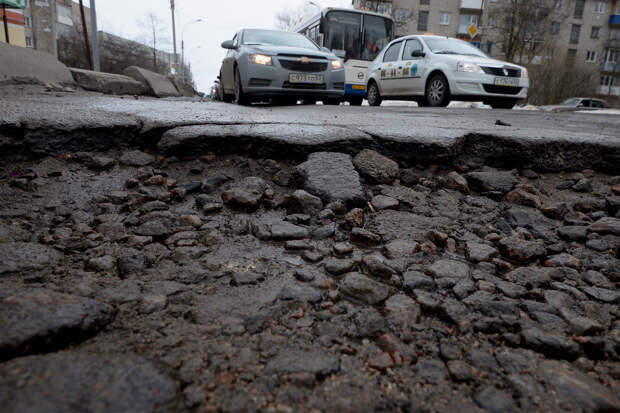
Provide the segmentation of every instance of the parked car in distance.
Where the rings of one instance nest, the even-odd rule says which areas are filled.
[[[474,46],[464,41],[454,38],[426,35],[412,35],[395,39],[386,46],[369,67],[367,90],[367,99],[370,105],[379,106],[382,100],[416,100],[420,106],[447,106],[451,100],[470,101],[480,101],[495,108],[511,109],[518,100],[526,98],[529,85],[528,71],[523,67],[490,58]]]
[[[590,110],[605,109],[610,108],[609,104],[602,99],[596,98],[572,97],[565,100],[561,103],[557,105],[552,105],[542,106],[539,108],[546,111],[559,112],[571,111],[584,110]]]
[[[250,29],[242,29],[230,40],[222,43],[222,47],[229,50],[221,66],[220,79],[224,101],[242,104],[249,104],[253,101],[264,101],[268,99],[278,103],[295,104],[299,99],[333,101],[341,101],[344,94],[344,63],[335,55],[326,49],[322,49],[311,40],[299,33],[270,30]]]

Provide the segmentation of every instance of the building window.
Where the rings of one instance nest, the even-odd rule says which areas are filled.
[[[596,62],[597,54],[597,52],[595,51],[587,51],[586,62],[591,63],[592,63]]]
[[[398,22],[402,23],[407,21],[408,12],[407,9],[396,9],[394,17],[395,21]]]
[[[618,49],[614,49],[610,48],[606,50],[605,62],[608,63],[617,63],[618,61],[618,57],[620,50]]]
[[[450,23],[451,18],[451,14],[449,13],[440,13],[440,25],[449,25]]]
[[[597,1],[596,3],[595,1],[595,10],[594,8],[595,13],[604,13],[605,11],[605,2],[601,1]]]
[[[427,31],[428,29],[428,18],[429,12],[427,11],[419,11],[418,18],[418,23],[417,30],[420,31]]]
[[[598,39],[600,35],[600,26],[593,26],[591,30],[591,38],[596,39]]]
[[[579,41],[581,25],[579,25],[573,24],[571,30],[570,39],[570,43],[575,44],[579,43]]]
[[[492,55],[494,43],[490,41],[487,41],[486,47],[486,51],[488,55]]]
[[[559,33],[560,31],[560,22],[557,22],[555,21],[551,23],[551,34],[555,35]]]
[[[577,19],[582,19],[583,17],[585,5],[585,0],[576,0],[574,14],[574,18]]]
[[[495,28],[497,25],[496,21],[496,17],[494,16],[489,16],[488,19],[488,26],[491,28]]]
[[[29,0],[28,2],[28,0],[24,0],[23,3],[24,3],[24,7],[28,7]]]
[[[73,26],[72,16],[71,11],[72,11],[70,6],[60,5],[62,4],[57,4],[57,21],[62,24],[70,26]]]
[[[601,78],[601,86],[614,86],[615,84],[615,76],[611,75],[602,75]]]
[[[420,0],[420,5],[430,5],[430,0]]]
[[[566,55],[567,62],[568,64],[572,64],[575,60],[576,58],[576,54],[577,50],[575,49],[568,49],[567,56]]]
[[[24,19],[24,25],[25,27],[29,27],[31,26],[31,22],[30,17],[25,16]]]
[[[32,38],[28,36],[25,37],[26,45],[26,46],[31,48],[32,46],[33,48],[32,43]]]
[[[620,38],[620,30],[616,30],[612,29],[609,33],[609,39],[612,40],[619,40]]]

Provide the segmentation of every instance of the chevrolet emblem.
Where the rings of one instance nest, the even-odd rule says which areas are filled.
[[[504,76],[508,76],[509,72],[508,69],[504,68],[503,71]]]
[[[301,63],[309,63],[310,61],[311,60],[307,57],[301,57],[300,60]]]

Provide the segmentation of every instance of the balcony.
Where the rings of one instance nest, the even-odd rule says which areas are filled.
[[[613,62],[603,62],[601,65],[601,70],[602,72],[615,73],[620,73],[620,64]]]
[[[598,91],[598,95],[609,96],[620,96],[620,87],[610,86],[599,86]]]
[[[607,39],[604,45],[605,48],[615,48],[620,49],[620,38],[616,39]]]
[[[614,14],[610,16],[609,20],[609,24],[612,25],[620,25],[620,14]]]
[[[477,10],[481,11],[482,7],[482,1],[484,0],[460,0],[460,9]]]

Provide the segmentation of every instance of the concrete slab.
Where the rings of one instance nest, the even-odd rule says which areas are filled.
[[[70,68],[71,74],[78,85],[87,90],[101,92],[106,94],[123,95],[142,95],[146,93],[147,89],[143,84],[128,76],[116,74],[97,72],[74,68]]]
[[[175,86],[180,94],[183,96],[188,97],[192,97],[196,95],[196,91],[194,89],[190,84],[182,82],[180,79],[176,78],[175,77],[172,81]]]
[[[135,66],[131,66],[125,69],[124,74],[142,83],[154,96],[160,97],[177,97],[182,95],[168,78],[160,74]]]
[[[52,55],[27,48],[20,47],[0,42],[0,85],[4,84],[25,83],[53,83],[65,85],[74,85],[74,81],[68,68],[54,57]]]

